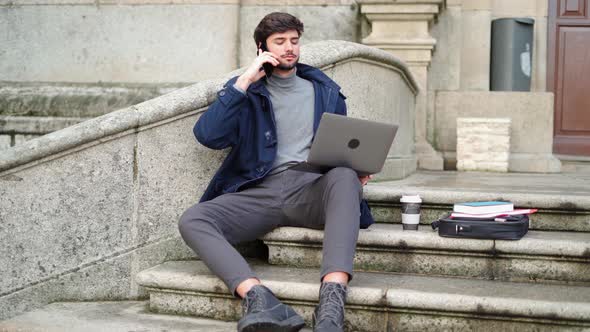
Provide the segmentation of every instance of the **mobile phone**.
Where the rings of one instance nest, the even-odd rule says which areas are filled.
[[[270,63],[264,63],[263,66],[262,66],[265,72],[266,77],[269,78],[272,76],[272,73],[274,69],[274,66]],[[260,49],[264,52],[268,51],[268,50],[265,43],[260,43],[259,45]]]

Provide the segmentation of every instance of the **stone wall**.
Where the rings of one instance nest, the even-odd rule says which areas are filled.
[[[0,150],[23,143],[24,141],[56,131],[94,117],[137,104],[164,94],[179,88],[179,84],[115,84],[45,83],[30,82],[22,83],[5,83],[0,83]]]
[[[176,222],[183,211],[198,200],[226,152],[210,150],[196,143],[191,131],[196,119],[216,97],[216,92],[233,73],[224,77],[183,88],[143,103],[101,116],[27,142],[0,153],[0,249],[0,319],[55,301],[129,299],[143,296],[133,278],[137,272],[167,260],[192,258],[194,254],[180,241]],[[416,169],[416,159],[413,151],[414,105],[417,86],[406,66],[394,57],[382,51],[357,44],[339,41],[310,44],[302,49],[302,60],[323,69],[342,86],[351,116],[401,124],[383,173],[389,178],[404,177]]]
[[[533,47],[533,61],[531,87],[531,91],[546,92],[547,42],[547,17],[548,3],[544,1],[530,0],[513,1],[509,0],[448,0],[446,9],[439,15],[439,21],[432,26],[431,34],[437,39],[437,44],[429,71],[429,90],[468,90],[489,91],[489,75],[491,36],[491,21],[498,18],[521,17],[529,17],[535,19]]]
[[[548,3],[531,0],[514,1],[508,0],[448,0],[446,9],[440,14],[438,22],[432,26],[431,34],[438,41],[429,70],[428,85],[427,136],[435,149],[443,153],[445,161],[445,169],[455,169],[456,133],[455,121],[457,116],[472,117],[510,117],[514,126],[511,132],[511,153],[509,170],[524,172],[560,172],[560,162],[552,155],[553,133],[553,101],[552,94],[546,92],[547,42],[547,13]],[[531,93],[511,92],[489,92],[490,66],[491,20],[506,17],[529,17],[535,19],[532,62]],[[531,133],[535,134],[540,139],[530,140]]]
[[[0,81],[80,82],[132,82],[151,83],[174,82],[194,82],[224,74],[250,61],[257,54],[252,36],[254,28],[263,16],[272,11],[286,11],[296,15],[304,22],[306,29],[302,43],[331,39],[358,41],[359,25],[358,9],[353,0],[281,0],[277,1],[255,0],[30,0],[24,1],[0,0],[0,30],[7,32],[0,35]]]
[[[456,122],[458,117],[511,118],[509,170],[513,172],[528,172],[551,173],[560,171],[560,162],[552,153],[553,129],[553,93],[539,92],[529,93],[525,92],[477,91],[438,91],[435,98],[436,122],[434,141],[436,150],[443,152],[448,163],[454,164],[457,142],[457,133]]]
[[[26,141],[67,127],[83,121],[83,118],[71,118],[49,117],[34,117],[12,116],[0,116],[0,150],[6,149],[10,147],[24,143]]]

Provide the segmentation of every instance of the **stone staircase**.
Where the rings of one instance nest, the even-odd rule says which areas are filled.
[[[439,172],[419,172],[403,180],[371,184],[364,189],[378,222],[360,234],[355,261],[356,273],[351,283],[347,305],[346,327],[348,331],[428,331],[457,330],[582,331],[590,329],[590,177],[584,174],[545,175]],[[174,261],[165,263],[139,273],[135,280],[149,292],[151,312],[197,316],[221,320],[237,320],[240,316],[240,302],[229,294],[224,284],[199,261]],[[318,269],[321,259],[322,231],[294,228],[280,228],[262,238],[269,249],[268,261],[252,261],[253,267],[263,281],[284,301],[294,306],[309,323],[319,290]],[[501,199],[513,201],[517,207],[539,208],[539,212],[532,216],[531,231],[520,241],[501,241],[442,238],[430,229],[429,222],[451,210],[455,201]],[[417,232],[400,230],[399,197],[407,192],[418,193],[423,197],[424,205],[421,229]]]
[[[103,83],[97,84],[83,83],[56,83],[12,82],[0,81],[0,150],[7,149],[13,146],[19,145],[26,141],[79,123],[94,117],[100,116],[116,110],[131,106],[167,93],[187,84],[141,84]]]

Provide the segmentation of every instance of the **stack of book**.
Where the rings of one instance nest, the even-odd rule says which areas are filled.
[[[514,203],[502,201],[486,201],[484,202],[467,202],[454,204],[453,212],[451,213],[451,217],[462,218],[478,218],[485,219],[498,217],[512,215],[532,214],[538,210],[536,209],[514,209]]]

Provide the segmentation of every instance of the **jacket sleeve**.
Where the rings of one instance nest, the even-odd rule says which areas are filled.
[[[346,116],[347,114],[347,109],[345,101],[346,97],[341,93],[339,92],[338,98],[337,101],[335,113],[338,114]]]
[[[239,132],[239,115],[241,107],[247,99],[246,95],[238,90],[233,86],[233,82],[229,81],[218,93],[218,99],[210,105],[210,106],[201,116],[198,120],[193,129],[194,134],[197,140],[203,145],[212,149],[223,149],[237,144]]]

